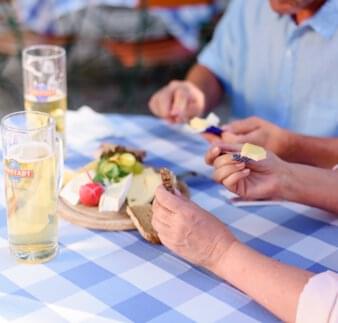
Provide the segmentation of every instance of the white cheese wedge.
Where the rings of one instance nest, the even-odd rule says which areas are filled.
[[[196,117],[190,120],[189,124],[187,126],[189,132],[196,133],[201,133],[205,131],[208,128],[212,126],[216,127],[219,125],[220,121],[219,117],[214,113],[210,113],[206,118],[202,118]]]
[[[121,208],[125,201],[129,190],[132,184],[133,175],[129,173],[129,175],[125,177],[118,183],[114,183],[107,187],[105,192],[101,196],[99,204],[99,212],[118,212]]]
[[[79,203],[80,199],[80,194],[79,194],[81,186],[82,186],[90,182],[91,182],[91,177],[92,179],[95,175],[95,171],[88,171],[90,172],[81,173],[77,175],[65,185],[61,191],[60,195],[65,201],[74,206],[75,206]]]
[[[156,172],[151,168],[146,168],[140,175],[134,176],[132,184],[127,196],[128,205],[130,206],[143,205],[151,202],[154,198],[156,189],[162,184],[162,182],[160,174]]]
[[[202,118],[197,117],[193,117],[195,118],[191,119],[189,124],[192,129],[198,132],[202,132],[206,130],[208,128],[208,124],[207,120]]]
[[[212,126],[213,126],[217,127],[220,123],[220,119],[215,113],[211,112],[211,114],[210,112],[206,119],[207,122],[209,127]]]

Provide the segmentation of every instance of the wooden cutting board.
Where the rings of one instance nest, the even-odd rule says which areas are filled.
[[[126,211],[126,205],[124,205],[118,213],[114,212],[98,212],[98,207],[87,207],[82,205],[78,205],[74,206],[68,203],[61,198],[59,198],[58,209],[58,215],[69,222],[76,225],[91,229],[96,229],[100,230],[111,231],[132,230],[136,228]],[[189,191],[187,185],[183,182],[178,182],[178,187],[182,194],[188,197],[189,195]]]
[[[135,226],[126,212],[126,206],[124,205],[121,210],[117,213],[113,212],[98,212],[98,207],[88,207],[80,205],[74,206],[69,204],[61,198],[59,198],[58,209],[58,215],[71,223],[77,225],[91,229],[96,229],[100,230],[111,231],[132,230],[136,228]]]

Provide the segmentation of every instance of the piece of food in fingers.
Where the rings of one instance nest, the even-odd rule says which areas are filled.
[[[166,190],[172,193],[173,194],[175,194],[176,182],[176,178],[172,172],[169,169],[165,168],[161,168],[160,170],[161,180],[162,178],[162,183]]]
[[[152,208],[152,204],[148,203],[144,205],[128,206],[127,209],[127,213],[130,217],[132,221],[143,238],[148,241],[155,244],[160,244],[161,242],[156,231],[154,229],[152,225],[152,214],[153,216]]]
[[[233,154],[232,159],[235,161],[243,163],[244,161],[244,163],[248,163],[248,162],[252,161],[252,159],[245,156],[242,156],[241,154],[235,153],[237,154]]]
[[[241,157],[246,157],[252,160],[257,161],[263,160],[266,159],[267,155],[266,151],[263,147],[255,145],[249,143],[245,143],[242,148],[241,151]]]
[[[189,131],[193,133],[210,133],[220,137],[223,131],[222,129],[218,127],[220,120],[218,116],[213,113],[211,113],[205,118],[195,117],[192,119],[190,121],[186,126]]]
[[[245,143],[242,148],[240,153],[237,153],[233,154],[232,158],[234,161],[247,163],[253,161],[258,161],[266,159],[267,155],[266,150],[262,147],[248,143]]]

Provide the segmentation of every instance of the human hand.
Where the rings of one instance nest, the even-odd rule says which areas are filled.
[[[269,122],[257,117],[250,117],[245,119],[232,122],[223,127],[224,131],[222,134],[222,141],[228,144],[243,144],[247,142],[261,146],[268,150],[269,150],[282,157],[286,157],[288,150],[290,141],[291,133]]]
[[[219,261],[225,257],[227,251],[236,239],[223,223],[215,217],[192,202],[181,196],[177,196],[169,193],[161,185],[156,192],[156,198],[153,204],[153,212],[152,225],[157,232],[162,243],[171,250],[180,256],[197,265],[203,266],[217,274],[217,268]]]
[[[149,102],[149,107],[153,114],[170,122],[177,123],[181,123],[189,121],[193,117],[202,115],[205,107],[205,96],[201,90],[191,82],[187,81],[173,81],[161,89],[152,96]]]
[[[223,137],[225,138],[226,136],[226,143],[237,143],[238,139],[238,136],[234,134],[227,130],[228,128],[228,126],[224,125],[226,126],[221,127],[223,130],[223,132],[221,136],[216,135],[212,133],[206,132],[201,134],[203,138],[207,140],[210,144],[215,144],[224,142]]]
[[[260,161],[251,161],[247,163],[239,162],[233,160],[233,153],[237,153],[241,151],[242,145],[219,143],[209,149],[205,157],[206,162],[214,167],[213,177],[215,181],[223,184],[227,189],[245,199],[279,199],[284,197],[284,189],[285,185],[290,179],[292,173],[289,166],[290,164],[277,157],[274,153],[267,151],[267,158]]]

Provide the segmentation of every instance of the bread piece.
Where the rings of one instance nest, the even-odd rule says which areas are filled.
[[[160,244],[161,242],[158,236],[151,223],[152,219],[152,206],[149,202],[148,204],[135,206],[127,206],[127,213],[130,217],[132,221],[143,238],[148,241],[154,244]]]
[[[152,226],[151,222],[153,213],[152,212],[152,206],[150,202],[146,204],[142,205],[127,206],[127,213],[130,217],[133,223],[143,238],[148,241],[155,244],[160,244],[161,242],[159,238],[157,233]],[[177,182],[177,187],[183,196],[189,197],[189,190],[186,184],[182,182]]]
[[[160,174],[162,179],[162,183],[166,190],[172,193],[173,194],[175,194],[176,182],[176,178],[170,170],[166,168],[161,168],[160,170]]]

